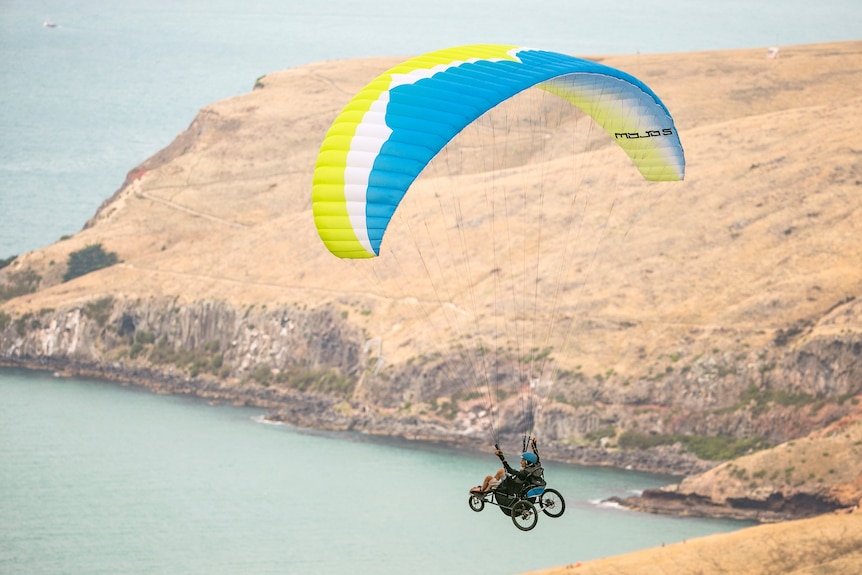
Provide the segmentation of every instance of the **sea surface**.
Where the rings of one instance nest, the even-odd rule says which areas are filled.
[[[497,466],[493,455],[453,453],[446,449],[346,434],[314,433],[263,423],[259,411],[158,395],[133,387],[0,369],[0,573],[314,573],[329,574],[516,573],[621,553],[741,527],[737,522],[671,518],[627,512],[599,501],[668,483],[674,478],[617,470],[548,464],[548,478],[567,497],[568,509],[560,519],[541,518],[535,531],[522,534],[495,508],[476,514],[467,508],[467,488]],[[258,76],[321,60],[417,54],[444,47],[481,42],[521,44],[579,55],[657,53],[746,48],[778,46],[861,39],[862,5],[858,0],[790,0],[757,3],[739,0],[621,0],[614,2],[571,0],[424,0],[332,1],[220,0],[0,0],[0,260],[47,245],[79,230],[135,166],[171,142],[208,103],[249,92]]]
[[[517,574],[738,529],[748,524],[734,521],[666,517],[627,511],[600,501],[671,483],[675,478],[606,468],[593,468],[545,462],[547,480],[566,498],[567,509],[559,519],[542,516],[533,531],[521,532],[494,506],[477,513],[468,508],[468,488],[499,466],[490,446],[488,453],[457,453],[441,447],[342,433],[315,433],[263,422],[260,410],[210,404],[199,399],[157,395],[141,388],[77,379],[60,379],[47,372],[0,369],[0,573],[8,575],[71,574],[324,574],[328,575]]]

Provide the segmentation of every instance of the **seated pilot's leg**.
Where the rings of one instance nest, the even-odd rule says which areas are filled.
[[[491,489],[496,489],[500,484],[505,476],[505,469],[500,468],[493,477],[489,476],[487,479],[487,485],[484,490]]]
[[[491,475],[486,476],[481,485],[471,488],[471,493],[479,493],[488,491],[489,485],[493,479]]]

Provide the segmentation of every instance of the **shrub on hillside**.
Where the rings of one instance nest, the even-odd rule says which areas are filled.
[[[9,273],[4,284],[0,284],[0,302],[31,293],[36,291],[42,278],[35,272],[28,267],[27,269]]]
[[[17,260],[17,255],[14,255],[7,258],[0,258],[0,269],[2,269],[6,267],[12,263],[16,258]]]
[[[706,436],[675,434],[652,434],[644,433],[633,430],[628,430],[619,435],[618,444],[623,449],[649,449],[664,445],[672,445],[678,443],[687,451],[702,459],[713,461],[721,461],[736,458],[751,452],[767,448],[768,444],[762,437],[744,438],[738,438],[722,436]]]
[[[91,272],[116,264],[119,260],[117,254],[113,252],[107,252],[102,248],[101,244],[93,244],[69,254],[67,265],[67,270],[63,277],[63,281],[66,282]]]

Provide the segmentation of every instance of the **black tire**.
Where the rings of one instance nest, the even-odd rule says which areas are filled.
[[[515,503],[511,510],[511,517],[514,524],[517,528],[523,531],[528,531],[532,529],[536,526],[538,519],[538,512],[534,505],[528,500],[520,500]]]
[[[481,495],[471,494],[469,498],[468,503],[471,509],[476,512],[480,512],[484,509],[485,503],[484,499]]]
[[[550,517],[555,518],[562,516],[565,510],[565,501],[562,495],[557,491],[553,489],[545,489],[540,498],[539,504],[544,514]]]

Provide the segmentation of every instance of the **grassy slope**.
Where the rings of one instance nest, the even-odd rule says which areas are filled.
[[[862,420],[849,418],[801,439],[788,442],[771,449],[754,453],[723,464],[703,474],[685,479],[678,490],[685,493],[696,493],[707,496],[717,503],[722,503],[729,498],[749,497],[759,495],[764,499],[771,493],[780,492],[788,496],[797,492],[815,493],[820,492],[837,500],[848,506],[857,505],[862,494],[862,469]]]
[[[720,534],[621,556],[591,561],[583,564],[576,563],[535,573],[534,575],[678,575],[826,575],[857,575],[862,564],[862,511],[851,514],[829,514],[810,519],[752,527],[727,534]]]
[[[619,214],[631,224],[623,242],[606,241],[589,285],[579,299],[579,312],[588,316],[572,342],[586,373],[602,373],[612,366],[619,373],[643,376],[643,357],[655,359],[674,351],[684,358],[676,367],[712,349],[757,349],[770,341],[775,331],[824,314],[849,295],[862,293],[862,243],[848,240],[862,236],[862,203],[858,137],[862,116],[860,42],[784,48],[779,59],[767,59],[763,50],[607,57],[602,61],[643,77],[673,111],[689,158],[686,181],[653,191],[635,178],[620,185]],[[311,224],[309,191],[316,152],[328,124],[352,93],[398,59],[322,63],[272,74],[261,80],[265,88],[208,106],[168,150],[142,165],[140,175],[104,206],[89,228],[70,239],[20,257],[13,269],[34,268],[44,279],[42,292],[3,304],[9,313],[60,307],[106,293],[130,297],[167,296],[179,299],[222,299],[239,305],[351,301],[355,307],[372,308],[380,301],[365,293],[362,274],[349,266],[336,266],[321,245]],[[63,285],[59,283],[68,253],[98,241],[119,254],[124,263]],[[366,319],[370,333],[384,335],[394,351],[400,342],[385,309],[379,306]],[[862,331],[859,312],[817,329]],[[401,316],[421,318],[429,309],[419,306]],[[613,327],[624,321],[634,326],[625,330]]]

